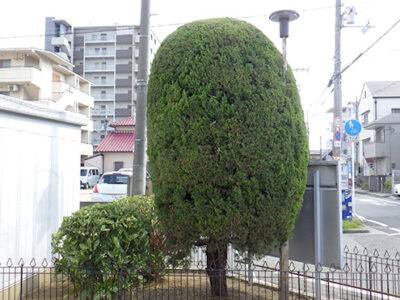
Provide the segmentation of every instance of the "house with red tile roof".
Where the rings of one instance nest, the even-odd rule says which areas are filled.
[[[101,171],[101,173],[116,171],[122,168],[132,168],[133,160],[134,136],[135,122],[134,116],[114,122],[110,123],[110,126],[114,128],[114,131],[109,132],[99,144],[94,151],[97,154],[92,157],[85,160],[85,166],[97,166]],[[102,156],[102,160],[98,158]]]

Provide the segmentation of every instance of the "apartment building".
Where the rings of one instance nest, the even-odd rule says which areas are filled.
[[[52,17],[47,17],[45,22],[45,32],[46,30],[45,39],[45,49],[55,53],[64,59],[72,63],[72,56],[73,52],[72,45],[73,38],[72,31],[72,26],[66,21],[61,19],[59,20]]]
[[[91,83],[71,70],[74,65],[52,52],[43,50],[31,49],[0,49],[0,94],[20,99],[31,101],[41,106],[59,111],[65,111],[78,113],[89,120],[88,125],[81,126],[81,162],[87,157],[93,155],[93,147],[91,144],[91,133],[93,130],[93,124],[90,120],[90,110],[93,106],[93,97],[90,96]]]
[[[136,80],[138,69],[140,30],[139,26],[131,25],[124,26],[116,25],[111,26],[99,26],[77,27],[72,28],[73,35],[72,46],[72,60],[75,72],[93,83],[92,90],[92,94],[94,98],[94,107],[92,110],[92,118],[94,125],[92,144],[96,147],[106,135],[107,131],[113,130],[108,124],[122,119],[135,116],[137,95]],[[151,31],[149,49],[149,62],[151,62],[160,43],[158,39]],[[50,37],[53,31],[48,25],[46,28],[46,36]],[[54,24],[61,21],[53,19]],[[57,48],[57,50],[62,50],[62,48]]]

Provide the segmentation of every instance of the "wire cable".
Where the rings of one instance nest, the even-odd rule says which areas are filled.
[[[392,30],[400,23],[400,19],[399,19],[383,34],[373,43],[365,50],[359,54],[356,58],[352,60],[352,62],[342,69],[339,73],[335,74],[333,74],[329,81],[328,86],[329,88],[332,84],[334,79],[341,75],[351,66],[357,61],[366,53],[373,47],[381,40]]]

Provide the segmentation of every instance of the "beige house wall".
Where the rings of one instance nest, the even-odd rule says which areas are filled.
[[[119,152],[117,153],[103,153],[104,157],[104,172],[107,172],[116,171],[118,170],[114,170],[114,162],[119,161],[123,162],[123,168],[132,168],[133,164],[133,153]]]

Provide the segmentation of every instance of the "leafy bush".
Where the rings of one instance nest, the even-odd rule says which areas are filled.
[[[361,188],[365,190],[369,190],[369,184],[367,183],[362,183],[360,186]]]
[[[392,188],[392,180],[387,180],[386,182],[385,180],[384,186],[385,192],[391,192]]]
[[[76,212],[71,216],[65,217],[61,226],[56,234],[52,236],[52,243],[53,253],[59,257],[55,259],[56,270],[61,273],[67,271],[70,275],[74,287],[73,292],[83,298],[92,293],[98,298],[108,297],[120,287],[127,288],[133,284],[140,284],[149,279],[137,274],[154,274],[154,270],[162,271],[165,266],[163,249],[164,241],[158,230],[158,222],[154,210],[154,202],[152,197],[137,196],[123,199],[107,204],[98,204],[86,207]]]

